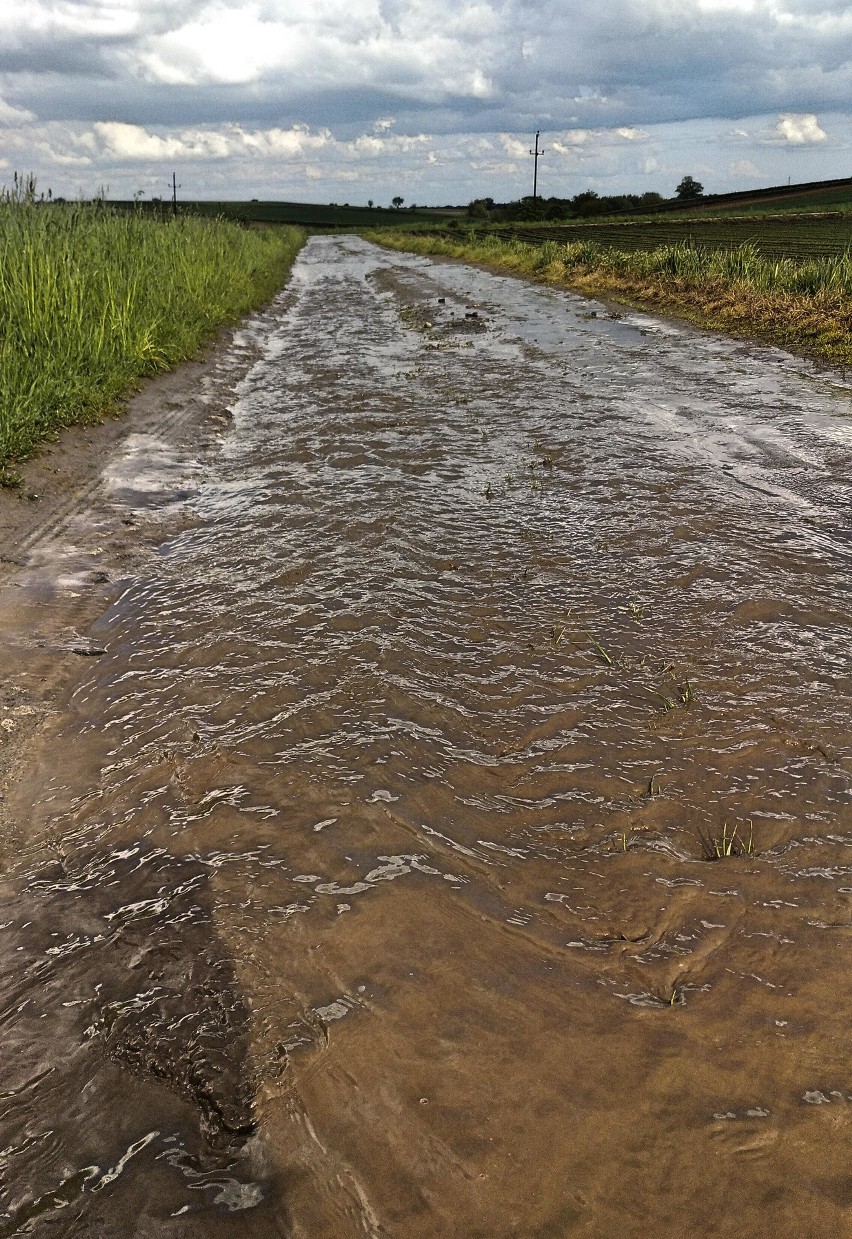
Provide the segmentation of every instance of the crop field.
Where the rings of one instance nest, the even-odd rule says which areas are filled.
[[[313,228],[341,230],[360,230],[369,228],[419,226],[443,222],[462,212],[438,208],[431,209],[375,207],[328,204],[252,200],[248,201],[183,201],[178,204],[179,213],[227,219],[240,223],[283,224]],[[120,209],[140,209],[145,213],[168,214],[172,208],[169,202],[155,204],[124,201],[111,204]]]
[[[281,285],[305,235],[296,229],[248,230],[226,221],[193,217],[159,220],[94,204],[44,205],[24,196],[7,195],[0,200],[0,446],[0,484],[16,481],[15,462],[28,456],[39,443],[70,423],[96,419],[111,408],[142,377],[167,368],[194,354],[204,339],[221,323],[232,320],[268,299]]]
[[[852,186],[845,188],[836,188],[823,191],[819,194],[811,192],[791,195],[776,199],[757,196],[731,203],[717,205],[710,203],[702,208],[693,208],[688,212],[677,212],[675,217],[737,217],[755,215],[806,214],[827,212],[852,214]]]
[[[808,214],[705,219],[664,217],[658,221],[605,222],[520,226],[493,229],[495,236],[512,236],[532,244],[554,241],[564,244],[589,240],[630,252],[686,243],[716,249],[734,250],[746,243],[767,258],[805,259],[841,255],[852,247],[852,213],[816,212]]]
[[[788,186],[779,186],[730,194],[709,196],[686,208],[681,204],[669,203],[665,208],[681,216],[738,215],[758,213],[773,214],[793,212],[852,211],[852,178]]]

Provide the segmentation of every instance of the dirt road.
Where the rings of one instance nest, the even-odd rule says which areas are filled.
[[[478,1239],[646,1239],[650,1235],[822,1239],[852,1230],[852,1080],[849,1069],[852,919],[850,648],[852,389],[799,360],[460,266],[383,252],[357,238],[313,238],[276,304],[241,331],[210,375],[201,368],[104,451],[102,474],[48,519],[16,520],[0,592],[5,780],[0,992],[4,1039],[0,1235]]]

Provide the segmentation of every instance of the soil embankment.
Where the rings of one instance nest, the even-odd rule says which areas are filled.
[[[111,450],[90,495],[18,541],[2,592],[10,736],[28,727],[27,776],[6,784],[0,988],[13,1061],[1,1136],[7,1159],[0,1234],[232,1236],[566,1237],[645,1239],[649,1233],[821,1239],[849,1229],[846,941],[852,931],[850,836],[850,388],[777,350],[753,348],[467,267],[385,252],[354,238],[313,238],[298,261],[288,290],[203,382],[172,395],[174,424],[144,423]]]

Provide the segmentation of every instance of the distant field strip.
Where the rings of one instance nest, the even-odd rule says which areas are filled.
[[[343,230],[431,225],[464,214],[462,209],[392,208],[275,201],[186,201],[179,204],[179,213],[229,219],[239,223],[284,224],[309,228]],[[154,218],[170,212],[170,204],[115,201],[111,205],[123,210],[139,211]]]
[[[550,240],[563,243],[593,241],[631,252],[690,242],[701,246],[719,249],[735,249],[745,243],[753,246],[766,258],[800,258],[823,257],[842,254],[852,246],[852,213],[824,213],[807,216],[759,217],[747,219],[680,220],[666,219],[660,222],[560,224],[550,226],[503,228],[495,229],[495,235],[513,237],[531,244],[540,244]]]
[[[500,237],[513,237],[531,244],[585,242],[589,240],[627,251],[659,249],[660,245],[694,244],[714,249],[735,249],[744,244],[751,245],[767,258],[820,258],[843,253],[852,247],[852,213],[825,212],[804,216],[761,217],[750,219],[665,219],[659,223],[615,223],[555,224],[533,228],[496,228],[493,232]]]
[[[7,197],[0,201],[0,483],[15,481],[14,463],[30,454],[37,445],[71,423],[95,419],[113,407],[139,379],[190,357],[216,328],[268,300],[281,285],[305,235],[295,228],[253,231],[222,220],[191,218],[158,220],[94,205],[49,205]]]

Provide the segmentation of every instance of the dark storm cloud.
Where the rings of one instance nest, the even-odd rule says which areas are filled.
[[[87,90],[86,79],[119,83],[113,105],[142,124],[217,122],[226,116],[247,124],[295,114],[309,124],[355,123],[392,106],[401,120],[414,125],[438,108],[442,130],[524,129],[538,115],[554,125],[651,123],[712,115],[733,117],[783,108],[806,110],[845,106],[852,83],[852,26],[847,5],[830,2],[725,6],[638,0],[609,0],[608,5],[513,1],[449,6],[445,1],[384,0],[347,6],[353,34],[329,28],[337,6],[318,5],[314,22],[283,2],[263,5],[257,39],[270,35],[281,44],[281,62],[240,47],[233,54],[246,60],[245,81],[228,81],[229,71],[212,52],[217,20],[232,14],[221,38],[232,41],[251,19],[235,5],[126,4],[120,21],[96,4],[77,3],[71,32],[50,21],[23,23],[0,47],[6,99],[52,118],[92,119],[104,115],[102,92]],[[288,33],[292,28],[295,56],[288,53]],[[471,79],[475,68],[483,79],[480,90]]]
[[[98,80],[115,77],[115,63],[109,47],[84,39],[54,41],[45,36],[30,38],[19,47],[7,45],[0,47],[0,75],[9,75],[14,93],[23,94],[30,88],[34,93],[42,88],[41,84],[44,77],[84,81],[88,79]],[[31,87],[26,82],[27,75],[33,79]]]

